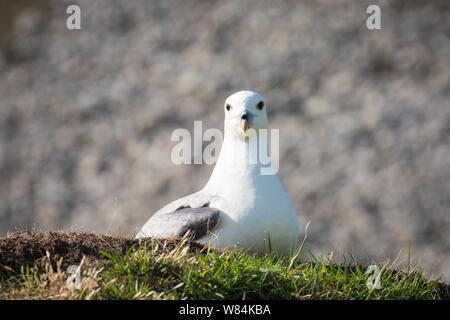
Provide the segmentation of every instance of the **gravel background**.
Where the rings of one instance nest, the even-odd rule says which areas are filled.
[[[280,176],[297,209],[301,231],[310,220],[308,245],[312,252],[323,255],[332,250],[337,261],[352,251],[360,261],[394,259],[400,254],[399,263],[405,263],[411,242],[412,256],[431,272],[450,278],[450,63],[450,5],[448,1],[226,1],[220,2],[185,0],[144,1],[0,1],[0,235],[17,228],[84,230],[132,236],[152,213],[168,202],[202,188],[214,167],[206,165],[176,166],[170,160],[172,130],[179,128],[193,129],[193,120],[202,120],[205,128],[223,128],[223,101],[229,94],[242,89],[256,90],[265,96],[269,112],[269,126],[280,129]],[[82,11],[82,31],[68,31],[65,22],[67,5],[77,3]],[[370,31],[365,27],[366,9],[369,4],[379,4],[382,12],[382,30]]]

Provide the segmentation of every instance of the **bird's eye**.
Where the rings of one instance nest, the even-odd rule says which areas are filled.
[[[226,107],[227,111],[230,111],[232,107],[231,106],[230,104],[226,104]]]
[[[257,109],[260,110],[262,110],[264,106],[264,102],[262,101],[260,101],[257,105]]]

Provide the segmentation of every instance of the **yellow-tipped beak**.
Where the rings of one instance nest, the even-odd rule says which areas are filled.
[[[244,133],[246,133],[246,132],[248,128],[248,124],[246,119],[245,119],[243,120],[242,121],[241,126]]]

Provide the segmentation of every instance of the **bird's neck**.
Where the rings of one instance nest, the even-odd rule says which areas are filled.
[[[250,188],[261,176],[261,168],[268,165],[261,162],[261,154],[264,154],[268,159],[267,147],[267,143],[260,143],[260,137],[245,138],[238,135],[234,135],[233,132],[229,132],[225,131],[224,139],[218,160],[210,178],[205,188],[213,192],[220,191],[215,188],[233,188],[233,186],[244,185]]]

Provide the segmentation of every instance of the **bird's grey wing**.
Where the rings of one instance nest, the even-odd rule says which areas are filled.
[[[213,199],[218,198],[212,195],[199,191],[176,200],[170,203],[163,207],[155,213],[152,217],[162,214],[175,211],[186,207],[197,208],[201,207],[210,206],[209,205]]]
[[[215,208],[209,207],[211,200],[215,197],[199,192],[174,201],[167,205],[154,214],[137,234],[136,238],[147,237],[167,238],[170,237],[182,237],[188,232],[194,240],[202,237],[217,226],[220,220],[221,211]]]
[[[201,238],[216,227],[220,221],[221,211],[217,209],[208,207],[192,208],[187,207],[175,211],[162,214],[152,217],[147,225],[139,233],[137,237],[144,237],[149,236],[161,238],[167,238],[171,237],[180,238],[184,236],[188,233],[189,237],[194,240]]]

